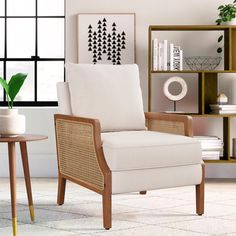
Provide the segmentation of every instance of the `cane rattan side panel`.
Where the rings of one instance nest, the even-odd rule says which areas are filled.
[[[176,134],[181,135],[185,135],[185,127],[183,122],[174,121],[162,120],[154,120],[148,119],[147,122],[148,130],[161,132],[168,133]]]
[[[89,123],[78,122],[69,120],[57,119],[56,124],[56,132],[57,140],[58,156],[60,173],[82,181],[99,189],[102,190],[104,189],[104,178],[99,165],[96,154],[94,142],[94,134],[93,125]]]

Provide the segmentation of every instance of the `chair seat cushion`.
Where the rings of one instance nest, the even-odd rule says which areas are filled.
[[[102,133],[103,149],[105,158],[109,167],[112,171],[133,170],[153,168],[170,167],[176,166],[200,164],[202,160],[201,155],[201,147],[199,142],[192,138],[184,136],[150,131],[124,131],[122,132],[112,132]]]

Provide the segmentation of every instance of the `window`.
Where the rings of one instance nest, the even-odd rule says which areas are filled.
[[[60,81],[64,81],[64,71],[65,55],[64,51],[65,45],[65,4],[64,0],[0,0],[0,76],[9,80],[13,74],[20,72],[29,74],[22,89],[16,98],[15,106],[57,106],[56,83]],[[2,88],[0,88],[0,105],[7,105],[6,96]]]

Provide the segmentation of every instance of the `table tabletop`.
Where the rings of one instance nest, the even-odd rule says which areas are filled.
[[[48,137],[44,135],[30,134],[22,134],[24,135],[19,135],[12,137],[0,137],[0,143],[9,142],[20,142],[37,141],[44,140],[48,138]]]

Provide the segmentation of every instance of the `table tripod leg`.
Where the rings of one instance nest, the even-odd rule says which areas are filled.
[[[9,166],[10,182],[11,198],[12,216],[13,235],[14,236],[18,235],[17,234],[17,222],[16,203],[16,157],[15,146],[15,142],[9,142],[8,144],[9,162]]]
[[[34,210],[33,203],[32,192],[31,188],[30,175],[28,159],[27,147],[26,142],[20,142],[20,146],[22,161],[24,173],[26,187],[28,200],[29,208],[30,213],[31,221],[34,221]]]

